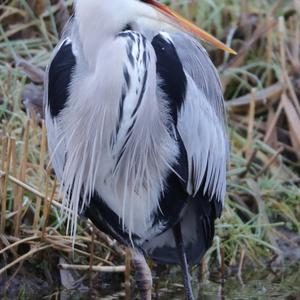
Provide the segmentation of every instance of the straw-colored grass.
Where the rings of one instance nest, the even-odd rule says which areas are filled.
[[[229,124],[229,134],[231,142],[231,157],[228,175],[228,191],[223,217],[216,223],[216,234],[213,245],[206,255],[202,265],[204,271],[216,267],[224,274],[228,268],[236,266],[241,276],[244,264],[265,267],[271,264],[274,268],[286,257],[280,246],[280,241],[300,234],[300,225],[299,159],[300,147],[300,104],[299,100],[300,74],[300,5],[300,1],[256,1],[218,0],[190,1],[173,0],[171,6],[223,40],[239,53],[234,58],[209,47],[211,57],[218,66],[224,88]],[[65,219],[60,213],[61,200],[58,196],[58,184],[48,163],[45,127],[42,120],[31,112],[31,119],[27,115],[22,101],[40,99],[42,91],[41,79],[51,51],[59,38],[59,34],[71,8],[71,1],[57,1],[50,7],[50,1],[35,1],[11,0],[0,3],[0,185],[1,189],[0,254],[0,276],[12,275],[24,261],[46,251],[52,251],[67,259],[68,263],[61,264],[60,268],[106,272],[125,272],[128,282],[129,264],[124,249],[108,237],[94,228],[88,220],[81,220],[78,229],[78,234],[73,251],[72,241],[65,233]],[[19,249],[24,244],[28,245],[26,253],[20,254]]]

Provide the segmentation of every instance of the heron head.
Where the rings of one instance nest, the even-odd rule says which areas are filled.
[[[84,28],[89,28],[98,32],[105,32],[109,34],[114,34],[125,28],[127,24],[134,23],[137,19],[142,18],[150,20],[157,23],[164,23],[177,29],[185,31],[227,52],[235,54],[236,52],[208,33],[198,27],[175,12],[165,5],[162,4],[156,0],[75,0],[75,9],[79,22],[87,24],[89,25]]]

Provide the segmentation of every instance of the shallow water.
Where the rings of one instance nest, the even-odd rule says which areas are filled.
[[[202,281],[199,285],[195,277],[193,282],[194,292],[198,299],[204,300],[243,299],[253,299],[257,300],[270,299],[300,300],[300,269],[298,265],[293,268],[290,268],[284,272],[278,272],[274,274],[267,271],[254,270],[243,273],[240,279],[233,275],[228,277],[221,283],[217,280],[218,276],[210,276],[212,278]],[[138,297],[134,297],[136,290],[131,290],[131,296],[127,295],[121,285],[113,286],[109,285],[105,287],[89,289],[84,292],[79,290],[69,291],[64,290],[56,291],[44,295],[43,299],[62,299],[60,300],[72,299],[76,300],[83,299],[102,299],[106,300],[121,299],[138,299]],[[172,299],[184,299],[183,287],[179,284],[182,280],[177,272],[168,276],[163,276],[159,279],[155,277],[155,286],[153,295],[153,299],[167,300]],[[37,299],[35,294],[30,297],[25,299]]]
[[[300,269],[298,265],[292,269],[288,270],[284,273],[273,274],[267,271],[255,271],[255,270],[244,273],[240,279],[235,276],[231,276],[224,280],[224,283],[220,283],[220,280],[215,280],[212,278],[201,283],[198,286],[194,284],[195,290],[194,288],[195,295],[199,295],[197,299],[205,300],[242,299],[275,299],[300,300]],[[175,286],[169,288],[170,293],[165,293],[164,297],[159,297],[159,299],[183,299],[184,294],[182,289],[175,290]]]

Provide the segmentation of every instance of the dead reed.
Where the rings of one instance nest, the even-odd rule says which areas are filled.
[[[247,1],[226,0],[222,1],[175,1],[171,4],[210,32],[227,41],[239,54],[234,58],[213,49],[209,51],[212,58],[218,66],[224,88],[229,122],[229,134],[231,142],[231,157],[228,175],[228,193],[222,219],[217,223],[214,243],[202,262],[202,277],[216,269],[222,278],[236,266],[238,276],[242,277],[244,267],[249,265],[263,268],[279,266],[297,247],[300,230],[300,101],[300,4],[299,0],[275,1]],[[65,233],[64,217],[60,215],[61,200],[58,195],[59,188],[50,167],[47,152],[45,127],[41,118],[33,113],[37,108],[29,109],[29,119],[20,100],[37,106],[41,97],[43,72],[53,46],[57,43],[62,26],[69,16],[72,1],[50,1],[27,1],[4,1],[0,6],[0,192],[1,199],[0,206],[1,215],[0,226],[0,276],[6,274],[11,278],[19,271],[24,262],[45,252],[53,252],[67,260],[60,263],[58,268],[96,272],[120,272],[125,274],[125,286],[129,285],[130,269],[129,258],[124,249],[85,220],[80,221],[73,256],[72,241]],[[289,252],[282,248],[283,242],[288,244]],[[20,254],[20,250],[25,245],[27,252]]]
[[[58,196],[58,186],[51,170],[48,166],[49,162],[47,156],[46,133],[44,123],[39,126],[32,121],[27,120],[23,133],[23,138],[16,148],[16,140],[7,136],[1,138],[1,168],[0,172],[1,186],[1,216],[0,239],[1,246],[0,255],[6,257],[12,256],[13,258],[6,262],[0,269],[0,276],[17,266],[24,261],[47,249],[68,254],[74,253],[85,258],[91,263],[83,264],[60,264],[59,268],[67,270],[76,270],[94,272],[120,272],[126,274],[126,282],[128,282],[129,264],[125,262],[126,256],[124,250],[108,237],[96,230],[90,222],[85,222],[84,228],[79,229],[79,235],[76,240],[74,250],[71,238],[60,233],[58,228],[63,226],[63,219],[60,220],[59,212],[61,207],[61,200]],[[24,244],[29,245],[28,251],[22,255],[18,255],[18,249]],[[124,261],[124,265],[116,264],[116,255],[120,262]],[[53,214],[57,215],[57,219],[53,221]]]

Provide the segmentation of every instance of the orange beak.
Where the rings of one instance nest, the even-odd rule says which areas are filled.
[[[216,38],[211,35],[198,27],[191,22],[182,17],[166,6],[160,3],[155,0],[143,0],[143,2],[147,3],[154,7],[155,8],[160,12],[171,19],[174,22],[178,24],[185,30],[193,34],[202,40],[203,40],[211,44],[224,51],[235,55],[237,54],[234,50],[227,46]]]

